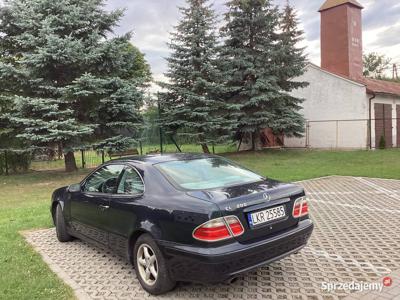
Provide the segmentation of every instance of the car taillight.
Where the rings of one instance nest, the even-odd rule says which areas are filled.
[[[234,236],[238,236],[244,233],[244,229],[238,218],[234,216],[229,216],[227,217],[214,219],[207,222],[203,224],[196,228],[193,232],[193,237],[198,240],[209,242],[214,242],[223,240],[231,238]]]
[[[299,218],[308,215],[308,205],[307,201],[305,197],[300,197],[302,198],[299,198],[295,201],[292,214],[294,218]]]
[[[241,223],[237,217],[235,216],[229,216],[224,218],[230,228],[232,233],[234,236],[238,236],[244,233],[244,229]]]

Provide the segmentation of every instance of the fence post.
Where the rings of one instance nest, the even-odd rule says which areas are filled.
[[[140,151],[140,155],[143,155],[143,149],[142,142],[143,141],[139,140]]]
[[[5,163],[5,173],[7,177],[9,174],[8,159],[7,150],[4,151]]]
[[[162,155],[163,153],[163,137],[162,132],[162,128],[160,125],[159,129],[160,139],[160,151]]]
[[[368,146],[371,151],[372,149],[372,122],[371,118],[367,121],[368,129]]]
[[[163,135],[161,123],[161,108],[159,96],[158,94],[157,105],[158,110],[159,126],[159,131],[160,147],[160,151],[162,155],[163,153]]]
[[[180,153],[182,152],[181,148],[180,148],[175,139],[171,134],[170,137],[171,140],[174,144],[177,149]]]
[[[106,163],[105,162],[105,154],[104,150],[101,151],[102,157],[102,164]]]
[[[215,153],[215,145],[216,144],[212,143],[212,149],[214,155]]]
[[[82,169],[85,169],[85,164],[86,166],[85,159],[84,151],[82,148],[81,150],[81,155],[82,165]]]
[[[336,151],[339,147],[339,122],[340,121],[336,120]]]

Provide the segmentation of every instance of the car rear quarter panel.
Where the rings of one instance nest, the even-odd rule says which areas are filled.
[[[162,204],[155,206],[140,205],[142,201],[147,201],[146,196],[134,205],[139,205],[136,210],[137,212],[137,219],[133,231],[138,230],[144,230],[151,233],[156,239],[180,243],[191,244],[195,241],[192,237],[192,232],[194,228],[212,218],[220,216],[218,209],[215,204],[209,203],[196,199],[186,199],[173,196],[169,197],[162,197],[152,198],[151,202],[159,200]],[[164,205],[165,200],[170,203]]]
[[[132,198],[120,198],[113,200],[112,208],[110,211],[110,220],[113,220],[113,231],[121,233],[126,237],[134,236],[138,231],[150,233],[154,239],[186,244],[192,244],[196,242],[192,236],[193,229],[212,218],[221,216],[221,212],[216,204],[211,202],[189,196],[185,192],[176,190],[153,166],[135,166],[142,175],[145,185],[145,192],[142,197]]]

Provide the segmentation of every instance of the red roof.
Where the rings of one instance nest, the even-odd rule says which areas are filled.
[[[369,93],[376,93],[393,95],[398,96],[400,97],[400,83],[393,82],[375,79],[367,78],[363,78],[362,83],[366,85],[368,94]]]
[[[319,10],[319,12],[339,6],[345,4],[350,4],[355,6],[361,9],[363,9],[363,7],[358,1],[354,0],[327,0],[321,7]]]

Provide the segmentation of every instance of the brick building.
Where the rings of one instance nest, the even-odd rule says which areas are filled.
[[[363,6],[357,0],[327,0],[322,6],[319,11],[321,15],[321,67],[310,64],[301,79],[310,83],[308,87],[294,92],[295,95],[305,99],[302,111],[307,121],[306,135],[302,138],[291,138],[285,137],[284,142],[285,147],[336,148],[374,148],[379,146],[379,142],[384,140],[386,147],[400,147],[400,84],[363,77],[362,54],[362,12]]]

